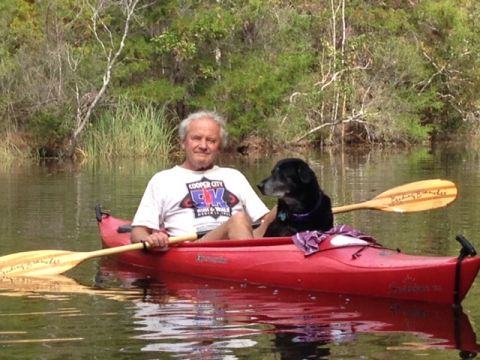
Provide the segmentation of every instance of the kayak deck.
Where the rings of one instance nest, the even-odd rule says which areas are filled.
[[[307,256],[294,245],[290,237],[243,240],[235,240],[208,242],[184,242],[171,247],[168,251],[151,250],[145,251],[131,251],[115,255],[119,261],[150,270],[153,276],[165,272],[171,272],[201,277],[300,289],[307,289],[325,292],[411,300],[450,304],[459,304],[466,295],[473,283],[480,267],[480,258],[475,256],[466,256],[461,262],[458,257],[444,256],[439,257],[409,255],[374,245],[355,245],[333,246],[327,240],[318,253]],[[119,233],[118,228],[130,222],[103,213],[99,220],[99,227],[104,247],[114,247],[130,244],[129,233]]]

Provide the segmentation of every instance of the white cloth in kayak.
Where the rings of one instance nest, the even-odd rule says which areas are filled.
[[[133,226],[145,226],[154,230],[165,229],[171,237],[190,232],[200,232],[214,229],[234,214],[240,211],[246,211],[253,223],[266,214],[269,210],[252,188],[244,175],[236,169],[216,166],[206,171],[192,171],[179,166],[156,173],[149,182],[144,193],[132,223]]]
[[[375,238],[349,226],[341,224],[343,225],[337,225],[325,232],[316,231],[308,231],[300,232],[292,236],[293,243],[301,250],[304,252],[305,256],[309,256],[319,251],[320,251],[320,244],[328,238],[335,236],[339,236],[338,243],[335,242],[335,238],[331,241],[331,245],[336,246],[342,246],[366,244],[378,244]]]

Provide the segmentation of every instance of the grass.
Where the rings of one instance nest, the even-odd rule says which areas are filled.
[[[15,163],[21,162],[30,158],[32,153],[32,149],[29,144],[29,137],[24,134],[19,133],[14,131],[6,130],[3,134],[3,138],[0,142],[0,162],[2,167],[8,166]]]
[[[82,151],[87,158],[134,158],[155,156],[165,158],[170,154],[174,147],[175,135],[175,128],[168,119],[163,108],[159,109],[152,105],[138,105],[121,99],[117,106],[112,110],[105,113],[88,128],[82,143]]]

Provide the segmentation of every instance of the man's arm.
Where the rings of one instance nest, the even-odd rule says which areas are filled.
[[[263,237],[268,227],[275,219],[277,212],[277,206],[275,205],[271,210],[260,219],[260,225],[253,230],[253,233],[256,239],[257,238]]]

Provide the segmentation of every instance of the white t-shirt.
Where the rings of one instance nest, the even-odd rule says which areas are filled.
[[[225,221],[238,211],[246,211],[253,223],[258,220],[270,210],[266,206],[257,195],[243,174],[235,169],[215,166],[207,171],[192,171],[179,166],[158,172],[152,177],[148,184],[132,223],[133,226],[143,226],[156,230],[164,227],[171,236],[177,236],[189,232],[199,232],[212,230]]]

